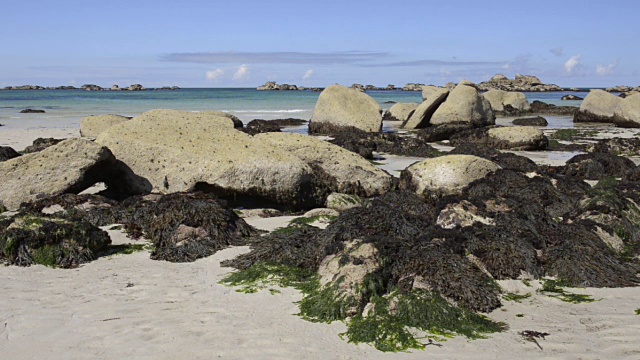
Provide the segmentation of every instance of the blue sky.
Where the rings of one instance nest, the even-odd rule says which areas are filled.
[[[58,1],[6,0],[0,7],[1,42],[0,59],[0,86],[27,84],[50,86],[92,83],[105,86],[139,83],[151,87],[169,85],[185,87],[255,87],[269,80],[307,86],[361,83],[382,86],[415,82],[439,85],[463,79],[481,82],[500,72],[512,78],[516,73],[537,75],[544,82],[567,86],[587,86],[640,85],[640,44],[637,27],[640,1],[435,1],[259,1],[166,1],[162,0]]]

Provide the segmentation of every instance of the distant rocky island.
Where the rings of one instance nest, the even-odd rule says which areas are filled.
[[[71,86],[43,87],[44,86],[32,85],[8,86],[1,89],[4,90],[74,90],[97,91],[145,91],[168,90],[179,90],[180,88],[176,86],[156,88],[146,88],[140,84],[133,84],[127,87],[119,87],[119,85],[114,85],[110,88],[104,88],[94,84],[86,84],[78,88]]]

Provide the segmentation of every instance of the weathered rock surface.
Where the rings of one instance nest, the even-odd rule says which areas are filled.
[[[339,85],[332,85],[325,89],[320,95],[313,114],[310,125],[310,132],[312,128],[312,124],[316,126],[324,124],[328,124],[340,126],[352,126],[368,132],[380,132],[382,125],[382,110],[378,103],[371,97],[356,90],[347,88]]]
[[[615,112],[613,121],[618,127],[636,128],[640,127],[640,94],[637,94],[625,97]]]
[[[544,150],[548,144],[548,140],[540,129],[529,126],[519,126],[515,127],[496,127],[473,129],[461,132],[450,137],[451,145],[458,146],[465,143],[471,143],[483,145],[497,149],[524,150]]]
[[[112,126],[128,120],[131,118],[123,116],[117,115],[102,115],[100,116],[91,116],[83,118],[81,122],[80,132],[80,136],[94,138],[107,129]]]
[[[431,125],[439,125],[447,123],[468,123],[477,126],[482,126],[494,124],[495,120],[495,116],[487,99],[480,95],[478,91],[473,87],[465,85],[457,85],[449,94],[445,102],[440,105],[432,116],[430,121]]]
[[[448,140],[454,135],[461,132],[471,129],[473,127],[467,123],[450,123],[436,126],[432,126],[421,129],[417,132],[417,137],[422,140],[428,142],[435,142],[439,141]]]
[[[515,119],[511,122],[515,125],[524,126],[547,126],[548,124],[547,120],[543,117],[539,116],[531,116],[533,117],[528,117]]]
[[[579,110],[574,117],[574,122],[597,122],[612,123],[615,114],[623,100],[620,98],[605,91],[595,89],[597,90],[591,90],[582,103]]]
[[[45,138],[38,138],[33,141],[32,145],[26,147],[23,152],[26,153],[32,153],[41,151],[47,148],[57,144],[63,141],[65,139]]]
[[[195,113],[170,110],[153,110],[131,120],[111,127],[97,138],[95,142],[109,147],[118,158],[149,183],[153,192],[170,193],[202,189],[227,198],[245,200],[262,200],[296,208],[310,207],[324,202],[324,195],[318,193],[312,169],[296,156],[277,149],[271,145],[234,129],[234,124],[230,118],[205,112]]]
[[[481,178],[499,169],[498,165],[490,161],[476,156],[468,155],[447,155],[439,157],[425,160],[410,166],[401,173],[400,188],[412,191],[424,198],[429,198],[431,193],[438,194],[454,194],[459,193],[472,182]]]
[[[504,105],[509,105],[514,108],[520,111],[526,112],[530,110],[530,105],[524,93],[518,92],[509,92],[495,89],[491,89],[482,95],[490,102],[492,109],[496,112],[504,112]]]
[[[531,107],[530,112],[534,114],[544,114],[565,115],[572,116],[577,113],[579,109],[573,106],[556,106],[552,104],[548,104],[537,100],[534,100],[530,105]],[[521,114],[519,114],[513,114],[517,116]]]
[[[106,181],[115,162],[113,155],[107,148],[86,140],[78,139],[70,139],[37,153],[25,155],[0,163],[0,201],[9,209],[17,209],[22,202],[32,201],[42,196],[47,196],[70,192],[77,193],[101,181]]]
[[[427,99],[423,101],[423,103],[419,105],[411,115],[403,127],[407,129],[415,129],[427,127],[436,110],[444,103],[449,94],[449,90],[444,88],[437,88],[429,93]]]
[[[410,115],[420,104],[416,103],[397,103],[392,106],[384,113],[383,120],[394,121],[400,121],[404,122],[407,121]]]
[[[255,136],[257,139],[270,144],[274,148],[298,157],[316,171],[316,175],[331,191],[369,197],[383,194],[390,190],[393,177],[357,154],[327,142],[305,135],[285,133],[266,133]]]

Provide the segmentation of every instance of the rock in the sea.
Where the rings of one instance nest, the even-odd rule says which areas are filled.
[[[396,103],[384,113],[383,120],[394,121],[401,121],[403,122],[407,120],[412,112],[418,107],[419,103]]]
[[[400,188],[412,191],[424,198],[428,198],[433,194],[437,195],[444,194],[455,194],[459,193],[467,186],[474,181],[482,178],[488,174],[501,168],[496,164],[488,160],[476,156],[468,155],[446,155],[439,157],[425,160],[410,166],[401,173]]]
[[[618,108],[615,112],[613,121],[616,126],[630,128],[636,128],[640,127],[640,94],[636,94],[634,95],[628,96],[621,101]]]
[[[327,88],[320,94],[310,124],[310,133],[313,128],[319,129],[323,125],[352,126],[367,132],[380,132],[382,127],[382,110],[379,104],[370,96],[353,89],[338,85],[332,85]]]
[[[234,123],[230,118],[205,112],[197,113],[169,110],[153,110],[131,120],[111,127],[97,138],[96,142],[110,148],[118,159],[127,165],[139,176],[149,183],[152,192],[169,193],[197,190],[205,190],[226,198],[253,202],[265,201],[293,208],[310,208],[324,203],[325,194],[320,193],[312,169],[296,156],[275,148],[271,144],[234,129]]]
[[[20,154],[10,147],[0,146],[0,162],[1,162],[15,158],[20,156]]]
[[[538,77],[530,75],[524,75],[516,74],[514,80],[508,79],[505,75],[499,74],[491,78],[491,80],[487,82],[483,82],[478,85],[479,89],[483,91],[487,91],[493,89],[497,89],[506,91],[533,92],[556,91],[561,91],[562,88],[553,84],[543,84]]]
[[[450,138],[451,144],[457,146],[466,143],[471,143],[483,145],[497,149],[522,150],[544,150],[548,145],[548,140],[539,128],[528,126],[518,126],[516,127],[496,127],[473,129],[457,133]]]
[[[254,135],[262,133],[273,132],[281,132],[281,127],[274,122],[267,120],[263,120],[258,119],[250,121],[244,128],[243,131],[250,135]]]
[[[28,109],[21,110],[20,113],[45,113],[45,110],[36,109],[32,109],[28,108]]]
[[[419,105],[411,115],[403,127],[407,129],[414,129],[423,128],[429,125],[430,120],[436,111],[445,101],[449,94],[449,90],[445,88],[436,88],[435,90],[428,94],[428,98]]]
[[[603,90],[591,90],[582,103],[579,110],[574,117],[574,122],[600,122],[609,123],[613,122],[614,116],[623,100],[622,99]]]
[[[580,97],[570,94],[562,97],[561,100],[565,101],[572,100],[584,100],[584,98]]]
[[[383,194],[390,190],[392,185],[392,176],[382,170],[357,154],[327,142],[305,135],[285,133],[266,133],[255,136],[257,139],[269,144],[274,148],[296,156],[314,169],[317,178],[323,182],[331,191],[369,197]]]
[[[545,103],[538,100],[534,100],[531,104],[531,113],[536,114],[545,114],[564,115],[573,116],[579,109],[573,106],[557,106],[550,104]],[[518,116],[521,114],[513,114]]]
[[[504,111],[504,106],[509,105],[515,109],[519,111],[526,112],[530,110],[530,105],[524,93],[518,92],[511,92],[495,89],[491,89],[482,95],[491,102],[490,103],[493,110],[497,112],[501,112]]]
[[[110,177],[112,168],[115,162],[113,155],[108,149],[93,142],[80,139],[70,139],[37,153],[25,155],[0,163],[0,201],[9,209],[17,209],[22,202],[32,201],[40,197],[70,192],[76,194],[98,182],[105,181]]]
[[[131,118],[123,116],[117,115],[101,115],[99,116],[91,116],[83,118],[81,122],[80,128],[80,132],[81,136],[86,137],[94,138],[107,129],[112,126],[128,120]]]
[[[547,126],[548,124],[547,120],[543,117],[539,116],[531,116],[533,117],[528,117],[515,119],[511,122],[515,125],[524,126]]]
[[[445,102],[440,105],[432,116],[430,122],[433,125],[439,125],[447,123],[468,123],[477,126],[482,126],[494,124],[495,120],[495,115],[488,100],[481,95],[474,87],[466,85],[457,85],[449,94]]]

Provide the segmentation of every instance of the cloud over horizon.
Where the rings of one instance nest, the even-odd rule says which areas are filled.
[[[613,74],[618,65],[619,61],[617,60],[613,63],[609,64],[605,66],[605,65],[598,64],[596,67],[596,71],[595,71],[598,76],[604,76]]]
[[[307,80],[311,78],[313,76],[314,72],[314,70],[307,70],[305,74],[304,74],[302,78],[303,80]]]
[[[233,80],[236,81],[244,81],[249,79],[250,77],[250,69],[248,65],[244,64],[242,64],[234,74],[233,76]]]
[[[224,75],[224,71],[221,69],[215,69],[217,70],[207,71],[206,74],[206,79],[210,81],[214,81],[218,79],[222,76]]]
[[[573,56],[565,62],[564,67],[566,72],[570,74],[572,74],[575,69],[579,66],[580,62],[582,56],[579,54]]]
[[[357,51],[329,52],[314,53],[310,52],[242,52],[230,51],[228,52],[211,52],[177,53],[165,54],[160,57],[160,61],[199,63],[207,64],[212,63],[231,63],[254,64],[350,64],[382,59],[390,55],[385,52]]]

